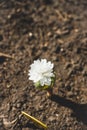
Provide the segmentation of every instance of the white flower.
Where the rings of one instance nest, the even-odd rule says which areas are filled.
[[[33,80],[34,84],[35,83],[39,82],[41,86],[47,85],[48,86],[52,85],[51,84],[51,78],[56,76],[54,75],[53,70],[54,64],[52,64],[49,60],[48,63],[46,59],[42,59],[40,60],[35,60],[33,64],[30,65],[29,75],[29,79],[32,80]]]

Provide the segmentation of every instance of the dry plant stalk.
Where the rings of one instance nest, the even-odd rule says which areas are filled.
[[[14,57],[8,54],[7,54],[0,52],[0,57],[12,58],[14,58]]]

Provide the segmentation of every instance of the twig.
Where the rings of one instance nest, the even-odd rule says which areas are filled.
[[[0,57],[12,58],[13,58],[15,57],[8,55],[10,54],[7,54],[0,52]]]

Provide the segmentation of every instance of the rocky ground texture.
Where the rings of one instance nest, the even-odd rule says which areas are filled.
[[[21,111],[24,111],[38,119],[43,122],[48,126],[48,130],[87,130],[87,1],[85,0],[31,0],[0,0],[0,130],[40,130],[42,129],[33,122],[27,119],[23,116],[21,116]],[[45,58],[55,64],[55,70],[56,78],[55,85],[53,89],[54,94],[51,99],[47,98],[46,91],[36,89],[33,84],[28,78],[29,67],[32,62],[38,58],[40,59]]]

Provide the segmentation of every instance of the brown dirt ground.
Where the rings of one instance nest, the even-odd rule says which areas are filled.
[[[0,0],[0,130],[42,130],[31,121],[20,115],[22,110],[26,112],[47,124],[49,130],[87,130],[87,0],[26,0]],[[34,86],[32,82],[28,78],[28,72],[30,64],[36,59],[45,58],[52,61],[55,65],[56,81],[53,91],[55,92],[51,99],[47,98],[46,91],[37,90]],[[17,118],[16,124],[12,122]]]

